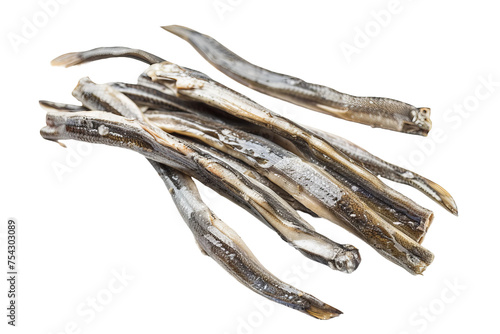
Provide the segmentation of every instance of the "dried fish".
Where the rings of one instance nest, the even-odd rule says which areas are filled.
[[[292,103],[342,119],[372,126],[406,133],[426,136],[431,127],[430,114],[430,108],[417,108],[409,104],[389,98],[373,97],[362,97],[345,94],[325,86],[310,83],[298,78],[284,74],[273,72],[253,64],[240,57],[209,36],[179,25],[163,26],[162,28],[180,37],[189,43],[211,64],[225,74],[244,85],[263,93]]]
[[[228,154],[256,168],[259,173],[265,176],[292,195],[297,195],[296,199],[312,211],[319,215],[321,210],[318,206],[324,196],[323,192],[335,193],[336,189],[332,183],[337,184],[339,180],[345,188],[349,189],[375,212],[380,215],[390,224],[406,233],[410,237],[419,242],[423,239],[426,230],[420,228],[420,223],[395,210],[376,198],[370,196],[341,176],[335,173],[327,173],[291,152],[260,136],[233,128],[222,122],[216,122],[206,117],[179,113],[162,112],[161,114],[146,114],[147,119],[165,131],[194,138]],[[299,170],[304,174],[309,176],[305,184],[299,183],[302,181],[296,173],[295,169]],[[324,209],[334,209],[332,206]]]
[[[301,291],[277,278],[263,267],[239,236],[210,210],[202,200],[192,179],[184,174],[162,164],[152,161],[151,163],[167,186],[182,217],[191,230],[201,249],[241,283],[253,291],[269,299],[319,319],[329,319],[343,313],[339,310],[324,303],[313,296]]]
[[[436,183],[416,173],[387,162],[371,154],[365,150],[343,138],[317,129],[307,128],[312,132],[321,137],[333,146],[372,172],[387,179],[414,187],[422,192],[452,213],[458,215],[457,206],[451,195],[442,187]],[[139,78],[140,85],[117,83],[109,84],[139,104],[154,108],[172,111],[179,110],[207,115],[212,114],[222,117],[220,110],[199,102],[182,100],[170,91],[143,74]],[[100,59],[116,57],[128,57],[140,60],[149,64],[163,61],[162,58],[142,50],[120,47],[120,52],[116,52],[115,48],[109,47],[104,47],[87,51],[70,53],[54,59],[53,64],[67,67]],[[280,136],[273,138],[283,143]],[[94,57],[95,53],[99,53],[100,57]],[[75,57],[79,61],[71,61]]]

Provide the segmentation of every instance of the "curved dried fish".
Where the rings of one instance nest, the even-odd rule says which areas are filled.
[[[317,238],[307,238],[309,231],[300,227],[300,217],[293,210],[279,209],[279,205],[285,208],[289,205],[278,196],[273,197],[270,191],[258,193],[254,188],[263,186],[249,178],[240,175],[228,166],[190,146],[183,141],[136,120],[129,120],[111,113],[95,111],[71,112],[49,112],[47,114],[47,126],[41,130],[41,134],[45,139],[52,140],[72,139],[103,144],[131,149],[151,159],[177,169],[204,182],[222,183],[241,192],[247,202],[257,203],[259,212],[270,224],[281,218],[284,223],[273,226],[276,230],[292,240],[295,248],[313,253],[322,258],[329,258],[332,254],[326,254],[326,247],[318,247]],[[378,241],[374,247],[378,250],[384,250],[380,253],[414,274],[422,273],[433,260],[433,255],[419,244],[375,215],[371,216],[371,210],[348,193],[339,194],[340,198],[336,199],[338,207],[347,214],[365,211],[360,215],[350,218],[350,222],[342,222],[346,228],[361,238],[373,235]],[[344,258],[354,254],[352,248],[345,251],[334,254],[335,258],[352,264],[352,258]],[[336,261],[333,265],[338,265]]]
[[[228,76],[244,85],[263,93],[292,103],[342,119],[372,126],[406,133],[426,136],[431,127],[430,114],[430,108],[417,108],[409,104],[389,98],[371,97],[361,97],[345,94],[328,87],[310,83],[298,78],[268,70],[250,63],[228,49],[211,37],[185,27],[176,25],[162,27],[162,28],[180,37],[189,43],[212,65]]]
[[[191,230],[202,250],[213,259],[229,273],[244,285],[253,291],[269,299],[319,319],[330,319],[343,313],[339,310],[296,288],[280,280],[264,268],[236,233],[213,213],[202,200],[192,179],[184,174],[162,164],[152,161],[151,163],[166,185],[182,217]]]

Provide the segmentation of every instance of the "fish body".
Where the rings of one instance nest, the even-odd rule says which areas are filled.
[[[310,83],[298,78],[284,74],[271,71],[255,65],[247,61],[228,49],[210,36],[202,34],[189,28],[177,25],[170,25],[163,28],[187,41],[211,64],[225,74],[244,85],[263,93],[309,109],[324,113],[342,119],[367,125],[406,133],[426,136],[431,127],[430,108],[418,108],[411,105],[394,99],[377,97],[362,97],[346,94],[325,86]]]

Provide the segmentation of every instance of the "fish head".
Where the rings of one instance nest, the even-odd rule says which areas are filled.
[[[333,261],[329,262],[329,266],[333,269],[343,272],[347,273],[351,273],[356,270],[359,265],[361,261],[361,257],[358,250],[353,246],[349,245],[345,245],[343,250],[336,255]]]
[[[426,107],[419,108],[414,108],[411,112],[412,118],[412,122],[404,122],[402,132],[412,134],[416,134],[426,136],[432,127],[432,123],[430,117],[431,109]]]

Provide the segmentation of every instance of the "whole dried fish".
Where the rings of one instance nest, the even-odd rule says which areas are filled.
[[[371,97],[361,97],[345,94],[325,86],[310,83],[298,78],[268,70],[250,63],[237,55],[209,36],[179,25],[163,26],[162,28],[180,37],[190,43],[205,59],[222,72],[242,84],[265,94],[320,112],[346,120],[395,131],[426,136],[431,127],[430,114],[430,108],[417,108],[409,104],[389,98]]]
[[[162,164],[152,161],[151,163],[166,185],[182,217],[191,230],[197,242],[202,250],[245,286],[257,293],[274,301],[320,319],[329,319],[343,313],[339,310],[328,305],[313,296],[301,291],[290,285],[280,280],[265,269],[237,234],[211,211],[202,200],[192,179],[184,174]]]

